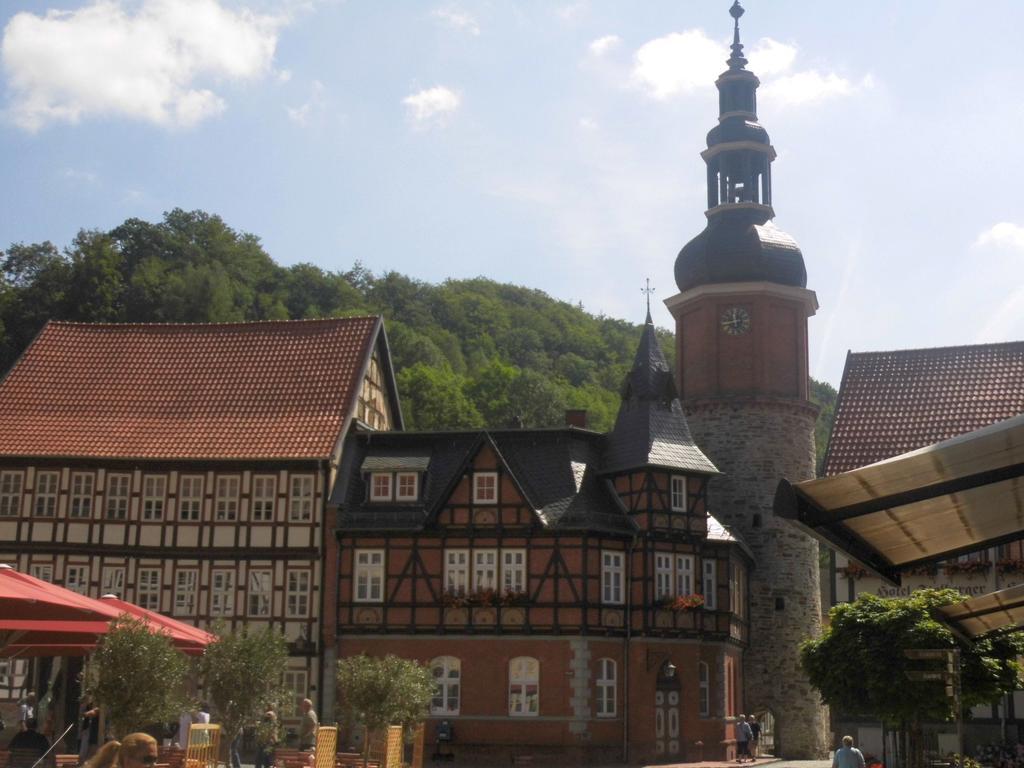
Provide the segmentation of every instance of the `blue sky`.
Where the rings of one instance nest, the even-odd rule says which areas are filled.
[[[620,2],[345,2],[325,0],[173,0],[97,1],[0,0],[0,111],[0,245],[49,239],[64,247],[80,228],[109,228],[132,216],[155,220],[174,206],[217,213],[236,229],[255,233],[278,263],[312,262],[330,270],[346,270],[357,260],[376,272],[392,269],[432,282],[479,275],[533,287],[598,312],[639,322],[643,316],[642,282],[649,276],[660,300],[675,293],[672,271],[676,252],[704,226],[704,172],[699,153],[718,113],[713,78],[724,69],[731,29],[727,0]],[[799,241],[821,309],[811,323],[811,374],[838,385],[846,352],[1024,339],[1024,90],[1017,35],[1024,26],[1024,4],[863,0],[853,3],[748,0],[741,28],[753,70],[760,76],[759,113],[779,155],[772,172],[776,223]],[[671,317],[658,302],[655,322],[671,327]]]

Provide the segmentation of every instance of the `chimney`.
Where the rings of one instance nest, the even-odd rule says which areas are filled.
[[[565,425],[568,427],[575,427],[583,429],[587,429],[587,410],[583,409],[567,409],[565,412]]]

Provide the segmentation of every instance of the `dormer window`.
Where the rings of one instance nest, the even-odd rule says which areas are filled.
[[[392,500],[392,473],[372,473],[370,477],[370,501],[388,501]]]
[[[473,502],[477,504],[497,504],[497,490],[498,476],[496,472],[476,472],[473,476]]]
[[[415,472],[399,472],[396,476],[396,495],[395,497],[397,501],[416,501],[418,498],[419,475]]]
[[[687,512],[687,485],[685,476],[671,476],[671,511]]]

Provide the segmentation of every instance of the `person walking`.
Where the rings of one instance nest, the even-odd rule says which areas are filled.
[[[759,758],[759,745],[762,727],[755,715],[749,715],[749,723],[752,734],[751,743],[751,751],[754,759]]]
[[[79,765],[83,764],[94,754],[99,742],[99,710],[91,699],[86,699],[82,706],[79,724],[78,738],[79,742]]]
[[[276,714],[271,707],[265,712],[261,722],[257,727],[256,734],[256,741],[257,751],[254,768],[272,768],[274,759],[274,751],[279,742],[280,736],[279,726]]]
[[[740,763],[752,759],[749,746],[752,738],[752,733],[750,725],[746,721],[746,717],[743,713],[738,716],[738,722],[736,726],[737,752],[737,761]]]
[[[865,768],[865,759],[861,751],[853,746],[854,741],[851,735],[845,735],[842,739],[842,747],[836,750],[833,759],[832,768]]]
[[[302,714],[298,743],[299,750],[310,750],[315,749],[317,729],[319,724],[318,719],[311,700],[307,698],[302,701],[300,706]]]

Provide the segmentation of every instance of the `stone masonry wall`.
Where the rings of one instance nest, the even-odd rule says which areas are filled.
[[[748,712],[769,708],[775,716],[777,752],[791,759],[825,758],[828,748],[828,713],[800,670],[797,646],[804,639],[821,633],[818,543],[773,515],[773,500],[779,478],[800,481],[814,477],[814,411],[811,405],[768,399],[685,403],[688,419],[695,441],[724,474],[709,483],[708,512],[741,536],[755,553],[755,566],[750,575],[750,645],[744,656],[744,707]]]

